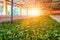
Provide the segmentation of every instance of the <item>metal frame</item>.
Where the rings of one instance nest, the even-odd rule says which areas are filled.
[[[11,24],[13,24],[13,0],[11,0]]]

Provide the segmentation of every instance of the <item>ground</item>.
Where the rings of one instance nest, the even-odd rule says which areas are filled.
[[[4,22],[0,23],[0,40],[60,40],[60,23],[50,17],[51,16],[46,15],[42,15],[42,16],[35,17],[23,19],[18,20],[14,20],[12,26],[8,20],[8,22]]]

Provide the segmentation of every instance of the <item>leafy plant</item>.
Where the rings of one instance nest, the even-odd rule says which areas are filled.
[[[10,24],[10,22],[4,22],[0,23],[0,40],[60,40],[60,23],[57,22],[57,21],[46,15],[44,15],[42,16],[30,18],[27,19],[26,17],[26,19],[16,20],[13,21],[13,25]]]

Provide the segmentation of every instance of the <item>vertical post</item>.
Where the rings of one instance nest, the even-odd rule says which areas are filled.
[[[35,1],[35,9],[36,7],[36,0]]]
[[[26,14],[28,17],[28,7],[26,7]]]
[[[18,7],[20,7],[20,16],[22,16],[22,5]]]
[[[13,22],[13,0],[11,0],[11,25]]]
[[[8,15],[8,11],[7,6],[8,2],[7,4],[7,0],[4,0],[4,12],[6,16]]]

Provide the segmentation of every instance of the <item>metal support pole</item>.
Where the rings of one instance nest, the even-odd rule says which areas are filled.
[[[36,0],[34,1],[35,5],[34,3],[34,8],[36,8]]]
[[[26,7],[26,12],[27,10],[26,14],[28,17],[28,7]]]
[[[20,16],[22,16],[22,5],[20,5]]]
[[[11,24],[13,24],[13,0],[11,0]]]
[[[6,16],[8,16],[8,12],[7,5],[8,4],[7,1],[9,0],[4,0],[4,12]]]

